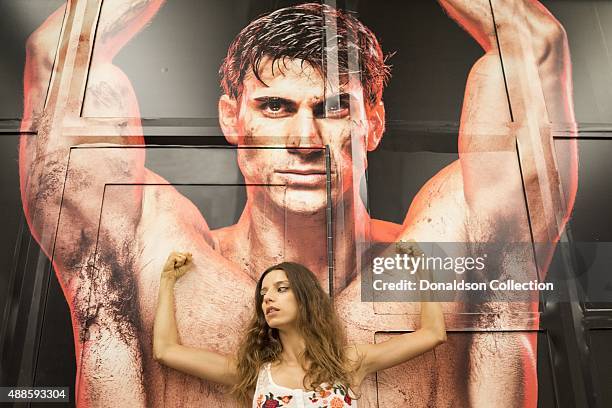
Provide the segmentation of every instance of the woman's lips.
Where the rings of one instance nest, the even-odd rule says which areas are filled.
[[[279,311],[280,310],[274,307],[268,307],[266,310],[266,316]]]

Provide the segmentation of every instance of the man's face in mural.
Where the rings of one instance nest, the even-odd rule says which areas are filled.
[[[261,65],[260,75],[261,81],[251,73],[245,77],[242,94],[238,102],[225,95],[221,98],[220,105],[221,124],[226,137],[231,143],[243,146],[279,147],[271,149],[238,149],[238,162],[247,184],[261,184],[284,185],[288,188],[252,188],[250,198],[260,202],[270,202],[276,206],[297,213],[315,213],[324,209],[327,203],[326,192],[326,174],[324,146],[329,145],[331,155],[332,189],[332,199],[335,204],[352,185],[354,175],[361,176],[366,166],[365,151],[374,149],[379,142],[384,119],[384,111],[381,103],[378,109],[366,109],[361,84],[357,82],[344,84],[338,89],[325,81],[320,72],[307,62],[288,58],[273,62],[265,59]]]

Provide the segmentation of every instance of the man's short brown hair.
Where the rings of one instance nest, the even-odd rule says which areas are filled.
[[[373,32],[350,13],[317,3],[309,3],[283,8],[261,16],[253,21],[239,33],[230,46],[227,55],[220,68],[221,86],[224,93],[235,99],[240,99],[244,78],[250,70],[260,82],[260,64],[264,58],[270,58],[273,68],[276,62],[282,66],[283,58],[300,59],[309,63],[325,77],[325,68],[328,64],[328,56],[337,55],[341,83],[346,83],[349,72],[349,59],[358,56],[358,69],[365,98],[370,107],[381,101],[383,89],[390,75],[390,66],[386,64],[380,45]],[[335,39],[326,38],[326,21],[335,21],[337,27]],[[334,47],[327,47],[328,42]]]

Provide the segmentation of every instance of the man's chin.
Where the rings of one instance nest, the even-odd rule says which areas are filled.
[[[324,217],[327,206],[327,198],[326,191],[316,190],[301,190],[287,189],[286,194],[281,197],[274,197],[273,199],[279,208],[283,208],[287,214],[287,218],[294,216],[311,216],[319,214]],[[288,219],[289,223],[292,220]]]

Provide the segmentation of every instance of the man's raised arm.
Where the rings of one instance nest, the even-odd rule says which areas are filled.
[[[138,329],[139,321],[134,279],[138,242],[134,239],[141,212],[142,187],[137,185],[144,180],[144,149],[122,148],[123,145],[144,145],[141,131],[131,134],[121,133],[128,121],[132,129],[139,129],[140,121],[137,101],[129,80],[112,62],[112,56],[154,15],[162,1],[119,2],[136,7],[113,8],[114,0],[104,2],[99,29],[103,31],[103,38],[96,46],[100,56],[89,72],[88,83],[89,89],[85,109],[93,109],[100,116],[123,118],[116,121],[116,135],[109,137],[69,137],[61,133],[66,106],[59,106],[52,92],[59,82],[54,81],[47,106],[42,109],[50,72],[54,64],[58,36],[64,16],[64,6],[51,15],[28,39],[24,77],[24,109],[22,129],[28,130],[32,123],[37,124],[38,132],[35,136],[21,136],[19,161],[21,194],[25,214],[33,235],[51,260],[71,310],[77,362],[77,403],[86,405],[145,405]],[[80,44],[64,44],[57,54],[56,67],[62,67],[67,54]],[[106,183],[129,184],[124,188],[105,188]],[[74,13],[78,2],[71,2],[69,13]],[[72,105],[80,101],[67,101]],[[114,31],[107,28],[114,24]]]
[[[33,233],[43,248],[49,255],[55,240],[55,227],[57,223],[60,200],[64,200],[62,218],[73,218],[76,224],[91,222],[97,225],[100,208],[87,208],[93,197],[90,188],[100,188],[93,180],[99,180],[103,182],[118,181],[117,177],[134,182],[141,181],[144,173],[144,152],[140,149],[109,149],[102,154],[92,154],[84,161],[74,160],[70,161],[70,168],[82,180],[93,181],[71,186],[71,177],[65,177],[71,148],[78,146],[99,146],[111,144],[115,146],[144,145],[142,131],[126,134],[122,130],[129,124],[131,129],[140,129],[140,115],[137,100],[130,82],[124,73],[111,62],[118,50],[149,21],[162,4],[162,0],[138,0],[128,1],[110,0],[104,2],[98,28],[99,33],[94,55],[95,59],[88,74],[88,87],[83,112],[91,111],[95,117],[109,117],[118,118],[115,125],[116,134],[111,137],[69,137],[61,134],[64,106],[54,106],[55,101],[51,97],[44,113],[42,109],[56,55],[57,38],[64,18],[65,6],[60,7],[30,36],[26,44],[26,60],[24,72],[24,107],[22,130],[29,130],[32,124],[39,128],[36,136],[22,136],[20,143],[20,180],[22,199],[27,218]],[[61,66],[66,55],[66,49],[79,44],[66,44],[57,53],[56,67]],[[138,196],[134,196],[130,206],[138,210],[133,213],[136,221],[139,215]],[[72,105],[80,101],[67,101]]]
[[[525,207],[521,205],[523,187],[532,192],[551,191],[551,202],[530,202],[534,240],[538,242],[555,242],[572,209],[577,187],[577,154],[574,142],[553,149],[552,127],[573,131],[575,127],[572,98],[571,64],[565,31],[559,22],[536,0],[447,0],[438,0],[444,9],[483,47],[485,53],[475,64],[470,73],[466,87],[460,126],[459,151],[467,204],[476,216],[486,214],[489,219],[481,222],[493,222],[519,216],[516,211]],[[515,144],[518,139],[524,163],[519,171]],[[528,196],[544,201],[546,194]],[[513,240],[522,240],[514,235]]]
[[[543,251],[536,254],[540,272],[544,274],[556,242],[572,209],[577,186],[577,153],[575,144],[571,142],[555,150],[552,137],[552,127],[574,131],[571,71],[566,35],[560,24],[537,0],[438,0],[444,9],[483,47],[485,53],[472,68],[467,82],[461,117],[459,140],[459,155],[467,207],[466,224],[468,239],[472,242],[524,243],[535,242],[548,243]],[[468,386],[471,406],[535,406],[537,402],[536,337],[532,331],[511,333],[484,333],[472,337],[469,355]],[[536,268],[529,262],[520,265],[512,260],[532,257],[515,245],[501,250],[496,259],[501,279],[528,273],[532,278]],[[494,312],[483,328],[496,326],[495,319],[510,313],[537,312],[537,303],[485,304],[482,311]],[[527,190],[528,220],[525,206],[523,188]],[[521,167],[518,162],[517,143],[521,154]]]

